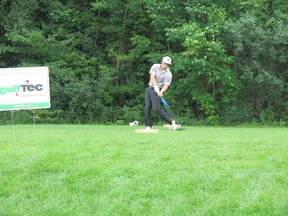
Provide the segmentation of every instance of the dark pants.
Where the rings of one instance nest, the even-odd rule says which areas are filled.
[[[172,120],[165,111],[161,108],[160,99],[160,98],[154,90],[153,88],[149,88],[149,86],[146,90],[145,99],[145,118],[146,126],[148,126],[152,127],[151,114],[151,109],[163,120],[169,124],[172,124]]]

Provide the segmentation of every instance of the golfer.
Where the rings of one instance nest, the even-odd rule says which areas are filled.
[[[150,80],[148,86],[146,90],[145,99],[145,114],[146,130],[150,130],[152,128],[151,113],[151,109],[163,120],[169,124],[170,124],[170,129],[175,130],[176,130],[177,127],[175,121],[169,117],[167,113],[162,109],[160,103],[160,99],[167,90],[172,81],[172,74],[169,68],[172,62],[170,57],[166,56],[162,58],[161,64],[153,64],[149,72],[150,76]]]

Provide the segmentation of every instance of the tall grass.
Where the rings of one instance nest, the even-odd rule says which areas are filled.
[[[141,127],[117,126],[85,125],[36,125],[36,140],[33,126],[16,125],[14,129],[9,126],[0,126],[0,215],[107,215],[223,215],[287,215],[288,211],[288,128],[194,127],[187,127],[177,131],[172,131],[159,127],[159,134],[140,134],[134,133],[135,129]]]

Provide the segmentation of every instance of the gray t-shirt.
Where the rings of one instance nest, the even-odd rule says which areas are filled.
[[[165,71],[161,71],[160,68],[160,64],[153,64],[151,68],[149,73],[155,73],[156,75],[156,79],[158,87],[161,88],[165,85],[170,85],[172,81],[172,74],[169,68],[168,67]],[[152,82],[150,80],[149,85],[150,86],[152,86]]]

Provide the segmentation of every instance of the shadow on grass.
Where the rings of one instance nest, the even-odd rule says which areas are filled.
[[[176,131],[181,131],[186,130],[186,128],[180,127],[181,128],[177,128]]]

